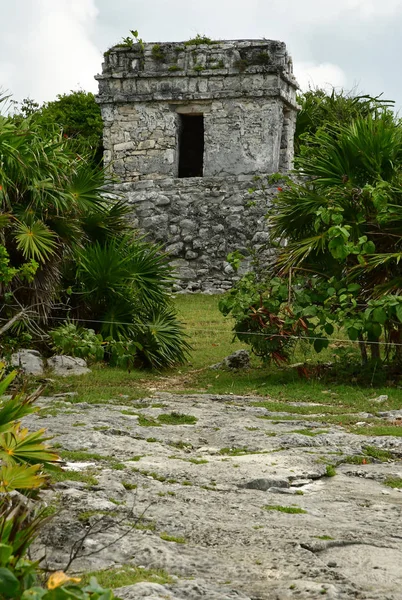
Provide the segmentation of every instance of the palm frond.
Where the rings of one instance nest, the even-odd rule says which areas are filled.
[[[42,264],[55,253],[57,248],[56,236],[45,224],[39,221],[33,221],[30,225],[22,222],[18,222],[15,227],[15,232],[14,236],[16,241],[16,246],[22,253],[25,259],[35,259]]]

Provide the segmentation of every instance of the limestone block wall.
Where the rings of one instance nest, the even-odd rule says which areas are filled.
[[[277,186],[268,187],[264,193],[258,191],[249,193],[250,186],[256,183],[248,176],[241,177],[168,179],[152,180],[121,184],[117,187],[126,197],[133,208],[132,218],[135,226],[141,230],[146,231],[151,239],[162,244],[172,256],[172,264],[176,267],[179,277],[176,289],[195,291],[226,291],[240,275],[234,272],[227,260],[227,254],[237,249],[247,255],[250,247],[259,247],[268,240],[268,226],[265,216],[272,198],[277,192]],[[248,265],[247,260],[241,269],[246,270]]]
[[[238,40],[203,44],[175,43],[151,44],[114,47],[106,53],[102,74],[97,76],[99,87],[98,99],[104,123],[105,162],[121,182],[115,186],[126,195],[133,207],[133,221],[153,239],[164,244],[171,253],[183,288],[205,289],[230,287],[235,275],[225,260],[228,252],[260,243],[267,238],[265,215],[267,200],[261,197],[252,205],[247,190],[253,186],[253,176],[289,171],[293,158],[293,140],[297,110],[296,97],[297,85],[292,72],[292,62],[282,42],[266,40]],[[183,156],[193,150],[184,148],[182,140],[183,124],[192,119],[199,119],[199,130],[186,135],[190,141],[198,135],[199,164],[190,175],[183,175],[180,165]],[[274,188],[268,192],[267,199],[275,192]]]

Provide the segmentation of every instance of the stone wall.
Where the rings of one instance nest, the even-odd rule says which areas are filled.
[[[118,188],[133,206],[132,220],[137,228],[148,233],[150,239],[162,244],[172,256],[172,263],[176,268],[180,278],[175,289],[194,291],[224,291],[230,288],[238,276],[226,260],[228,253],[239,250],[248,256],[248,247],[260,247],[268,238],[268,228],[265,216],[271,200],[277,192],[277,185],[269,186],[264,192],[258,191],[250,193],[248,188],[256,183],[246,176],[213,178],[160,179],[121,184]],[[244,261],[240,275],[248,266],[248,262]]]
[[[265,197],[251,198],[248,189],[254,185],[254,176],[288,171],[292,164],[296,112],[296,83],[292,73],[292,63],[283,43],[274,41],[239,40],[196,45],[181,43],[147,44],[112,48],[106,53],[102,74],[98,76],[100,105],[104,122],[105,163],[121,181],[115,188],[126,195],[133,207],[133,221],[153,239],[164,244],[171,253],[179,273],[181,287],[187,289],[227,289],[235,276],[225,259],[229,252],[260,243],[267,238],[265,215],[268,201],[277,188],[270,189]],[[202,116],[203,130],[202,177],[180,177],[179,163],[182,150],[180,139],[183,120],[192,116]]]

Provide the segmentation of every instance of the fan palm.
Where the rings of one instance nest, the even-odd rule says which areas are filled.
[[[299,158],[297,164],[303,182],[290,184],[289,188],[277,196],[270,218],[273,236],[285,243],[280,250],[278,262],[285,271],[291,268],[312,269],[321,274],[357,277],[368,295],[381,295],[383,288],[394,293],[401,293],[402,224],[402,126],[386,114],[376,118],[370,117],[357,119],[347,127],[339,126],[329,131],[318,131],[314,139],[315,151]]]
[[[60,281],[62,265],[67,257],[73,255],[74,251],[96,232],[106,237],[114,230],[125,227],[122,222],[126,209],[122,202],[106,199],[102,193],[105,182],[105,175],[102,170],[95,168],[79,156],[73,154],[59,130],[50,126],[46,130],[30,119],[18,120],[0,116],[0,154],[2,158],[0,165],[0,243],[6,247],[13,267],[17,268],[26,262],[34,260],[37,264],[36,274],[29,286],[17,276],[11,288],[0,283],[0,292],[12,291],[17,301],[24,306],[35,305],[41,307],[42,315],[47,314],[50,306],[56,295]]]
[[[136,351],[139,358],[144,362],[153,366],[160,367],[184,362],[189,346],[185,340],[185,335],[175,315],[171,301],[169,290],[174,279],[168,256],[159,247],[127,234],[110,240],[102,244],[98,242],[84,246],[77,251],[75,259],[76,268],[71,300],[72,306],[71,317],[85,321],[105,338],[137,342]]]

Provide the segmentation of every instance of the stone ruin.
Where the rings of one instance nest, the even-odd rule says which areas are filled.
[[[101,75],[96,76],[99,83],[99,102],[104,123],[104,160],[118,180],[114,190],[124,194],[133,208],[132,218],[136,227],[164,246],[171,255],[178,274],[177,289],[226,291],[237,277],[227,260],[227,254],[237,249],[246,254],[249,247],[261,246],[269,238],[265,215],[271,199],[277,190],[277,184],[268,185],[264,193],[248,191],[255,186],[255,177],[288,171],[292,167],[294,133],[297,110],[296,95],[297,84],[292,73],[292,62],[282,42],[267,40],[243,40],[211,42],[207,43],[177,43],[118,45],[106,52]]]

